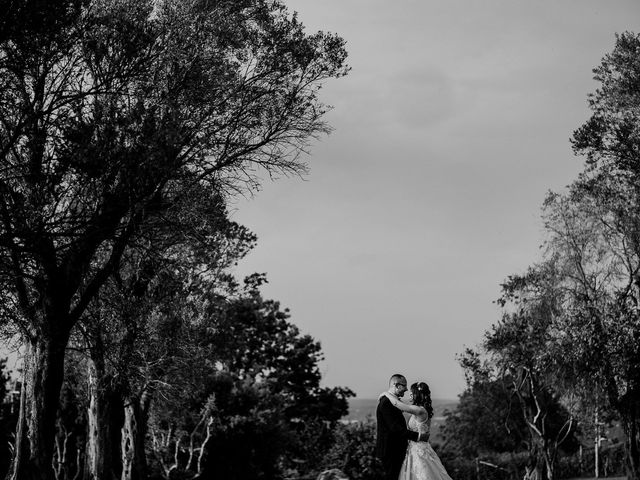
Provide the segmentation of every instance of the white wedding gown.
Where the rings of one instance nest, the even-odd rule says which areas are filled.
[[[409,441],[406,456],[400,471],[399,480],[451,480],[439,458],[431,446],[429,442],[419,442]],[[415,415],[412,415],[408,422],[408,428],[423,435],[430,433],[431,422],[431,418],[426,419],[424,422],[420,422]]]

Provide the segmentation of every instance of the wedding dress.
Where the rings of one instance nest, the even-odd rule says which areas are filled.
[[[440,460],[431,446],[429,442],[419,442],[409,441],[405,458],[399,476],[399,480],[451,480]],[[418,432],[422,435],[427,435],[430,433],[431,421],[431,417],[421,422],[413,414],[408,421],[408,429]]]

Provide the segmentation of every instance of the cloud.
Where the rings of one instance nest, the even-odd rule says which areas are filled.
[[[384,87],[384,96],[386,105],[390,118],[394,118],[402,128],[417,129],[422,129],[428,126],[439,123],[451,116],[454,110],[454,94],[451,79],[440,70],[426,66],[398,72],[386,80]],[[387,114],[383,109],[382,113]]]

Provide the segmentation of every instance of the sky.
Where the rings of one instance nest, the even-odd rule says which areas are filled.
[[[237,276],[266,271],[269,282],[262,292],[291,310],[291,321],[322,344],[325,359],[320,366],[325,386],[348,386],[361,398],[374,398],[387,387],[389,375],[402,372],[410,382],[427,381],[435,399],[454,399],[465,389],[464,376],[455,356],[481,342],[484,332],[501,317],[496,303],[502,281],[539,260],[544,234],[539,210],[548,190],[561,191],[581,171],[584,160],[573,155],[569,139],[573,131],[588,119],[587,95],[597,87],[591,71],[614,46],[616,32],[640,32],[640,1],[627,0],[287,0],[289,11],[297,11],[309,34],[319,30],[337,33],[345,39],[352,71],[345,78],[325,82],[320,99],[333,107],[326,119],[335,131],[313,144],[306,159],[311,169],[307,177],[265,180],[262,190],[249,198],[238,198],[233,205],[233,218],[258,235],[258,246],[237,266]]]

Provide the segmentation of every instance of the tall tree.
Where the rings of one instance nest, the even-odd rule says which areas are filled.
[[[575,132],[572,140],[575,153],[586,157],[586,167],[565,195],[550,194],[545,206],[545,216],[549,239],[547,243],[547,257],[555,262],[561,275],[559,290],[564,298],[563,314],[557,318],[558,331],[557,342],[564,347],[564,356],[558,357],[574,368],[574,378],[582,378],[594,389],[603,389],[610,406],[618,412],[624,427],[628,477],[637,480],[640,476],[640,344],[640,317],[638,311],[640,299],[640,55],[640,35],[627,32],[617,36],[614,50],[604,57],[600,66],[594,69],[595,78],[601,86],[588,98],[592,116]]]
[[[318,100],[317,90],[325,79],[346,74],[343,40],[328,34],[305,35],[302,25],[277,1],[255,0],[233,1],[70,1],[40,2],[3,0],[0,6],[3,13],[0,48],[0,276],[4,297],[3,310],[16,323],[28,347],[22,418],[17,436],[12,478],[54,478],[51,466],[57,405],[64,373],[64,353],[71,331],[108,277],[118,270],[124,252],[138,230],[152,217],[156,219],[182,196],[184,188],[195,182],[213,191],[232,192],[259,184],[255,169],[264,168],[273,175],[305,171],[298,155],[313,137],[328,130],[322,118],[326,110]]]
[[[546,203],[545,212],[549,235],[546,254],[560,276],[556,289],[563,298],[563,309],[555,319],[553,346],[558,369],[565,371],[574,389],[579,392],[583,400],[598,409],[612,409],[624,426],[628,476],[635,479],[638,459],[638,424],[640,420],[640,397],[638,369],[640,362],[640,324],[637,311],[638,291],[636,276],[640,265],[640,257],[631,244],[626,227],[609,208],[585,193],[580,187],[566,196],[550,195]],[[606,186],[601,177],[598,189]],[[614,196],[607,196],[608,203]]]
[[[86,348],[90,361],[90,401],[89,422],[96,427],[91,428],[87,447],[88,469],[93,478],[110,478],[124,467],[123,479],[143,477],[146,463],[144,446],[147,414],[159,383],[166,384],[165,373],[175,359],[180,342],[180,323],[193,321],[190,315],[190,298],[204,294],[202,289],[208,289],[207,295],[221,295],[229,281],[227,270],[248,252],[256,238],[245,228],[229,220],[223,198],[198,195],[200,188],[171,210],[170,223],[158,222],[141,230],[125,253],[119,271],[105,283],[79,323],[78,346]],[[122,462],[117,461],[122,444]]]
[[[550,480],[554,479],[558,455],[561,449],[569,450],[571,446],[576,446],[574,437],[576,424],[574,416],[560,404],[560,399],[565,390],[562,375],[556,369],[556,351],[549,347],[555,336],[554,320],[561,310],[560,298],[554,289],[548,287],[554,284],[553,271],[540,266],[530,269],[525,276],[511,276],[503,286],[503,295],[498,301],[505,309],[502,319],[486,333],[483,347],[503,380],[508,380],[511,385],[510,392],[517,400],[518,410],[529,432],[528,448],[539,474]]]

